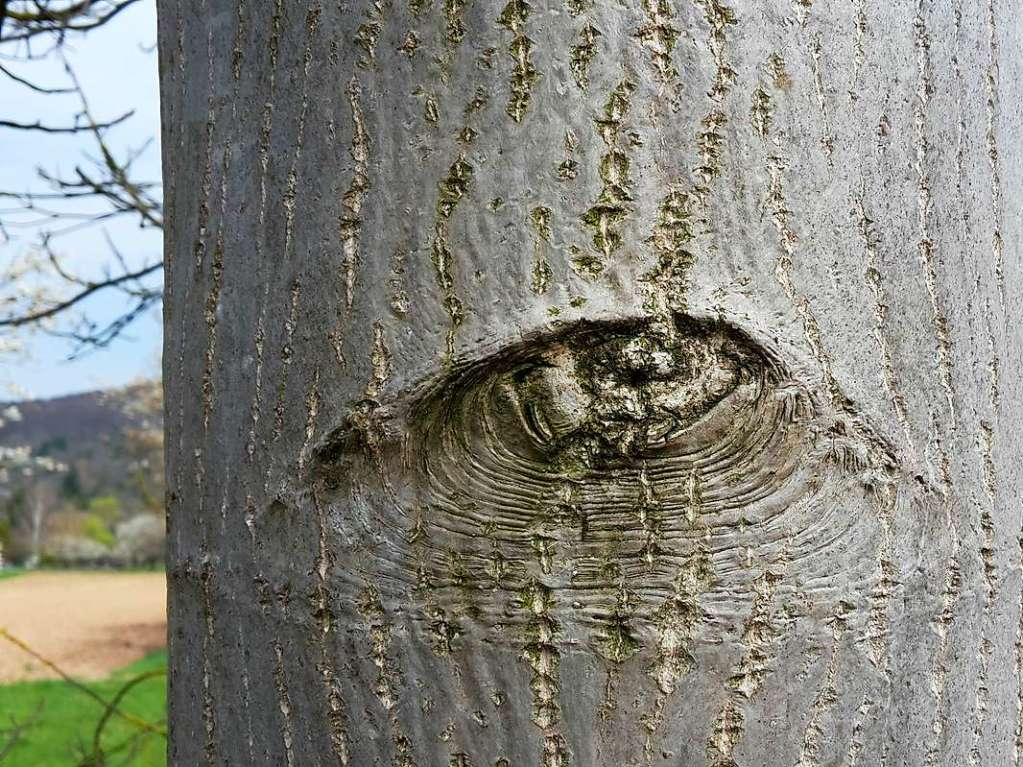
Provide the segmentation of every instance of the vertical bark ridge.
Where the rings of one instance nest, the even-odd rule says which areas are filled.
[[[904,437],[910,461],[913,465],[917,464],[918,458],[909,421],[906,399],[899,389],[892,348],[889,340],[888,301],[883,282],[880,260],[880,236],[876,231],[874,223],[865,210],[864,197],[862,193],[855,200],[857,221],[864,252],[864,279],[873,295],[874,336],[880,356],[883,383],[893,410]]]
[[[364,56],[355,63],[357,67],[368,69],[372,68],[375,64],[378,42],[381,35],[384,20],[383,15],[383,3],[374,1],[363,14],[368,19],[357,28],[353,42],[363,50]]]
[[[602,184],[601,190],[593,204],[583,216],[583,223],[592,230],[591,243],[605,265],[622,244],[620,226],[631,210],[632,186],[630,175],[630,160],[623,139],[623,122],[631,107],[631,98],[635,85],[627,78],[621,80],[609,94],[602,113],[593,119],[595,128],[607,151],[601,156],[598,171]]]
[[[550,208],[543,206],[536,206],[530,212],[529,218],[535,232],[534,245],[534,257],[530,289],[537,294],[544,294],[550,286],[552,275],[551,267],[544,251],[551,238],[551,220],[552,212]]]
[[[679,182],[669,183],[658,210],[658,216],[651,235],[647,240],[656,254],[655,264],[642,278],[650,286],[646,293],[645,309],[656,321],[662,333],[672,334],[672,312],[684,311],[687,305],[686,294],[690,286],[690,273],[697,261],[694,246],[696,238],[695,226],[697,222],[707,225],[707,205],[713,182],[721,175],[723,138],[721,131],[726,122],[723,111],[725,99],[735,81],[735,73],[727,59],[728,28],[737,24],[738,20],[732,8],[714,0],[696,0],[696,4],[702,8],[709,31],[709,45],[715,66],[713,86],[706,94],[712,106],[702,121],[696,139],[699,161],[691,174],[696,180],[691,191],[684,190]],[[677,74],[670,60],[676,29],[670,25],[670,6],[656,9],[651,21],[657,30],[655,61],[662,76],[672,81]],[[659,52],[661,47],[667,47],[667,52]]]
[[[212,690],[213,685],[211,657],[212,650],[211,646],[217,635],[212,594],[212,584],[213,574],[208,547],[208,542],[203,540],[200,564],[201,568],[200,577],[202,585],[202,608],[205,621],[205,631],[202,642],[202,716],[205,732],[203,748],[205,764],[210,765],[216,764],[217,741],[217,723],[215,699]]]
[[[245,726],[246,736],[245,740],[246,750],[246,756],[250,764],[256,764],[254,729],[252,710],[254,704],[251,689],[247,664],[242,664],[239,670],[239,675],[242,687],[241,707],[245,714]],[[247,657],[245,635],[242,623],[237,622],[237,645],[241,652],[241,657]]]
[[[787,161],[779,154],[773,154],[767,158],[770,181],[767,204],[779,237],[778,254],[775,264],[775,277],[793,307],[803,326],[805,341],[819,367],[830,397],[834,403],[841,404],[843,396],[832,371],[831,361],[824,345],[819,324],[808,300],[798,292],[792,276],[792,268],[799,238],[791,224],[791,211],[786,200],[784,174]]]
[[[999,55],[997,15],[995,9],[995,0],[988,0],[986,12],[989,58],[986,75],[986,140],[991,176],[991,206],[993,222],[993,228],[991,244],[997,282],[1000,314],[1004,317],[1005,309],[1005,263],[1001,221],[1003,221],[1001,167],[996,125],[999,107]]]
[[[770,671],[770,653],[778,639],[779,630],[775,623],[775,599],[779,584],[783,577],[781,573],[765,569],[752,586],[752,601],[749,614],[743,626],[740,643],[743,653],[726,684],[726,698],[714,721],[712,731],[707,740],[706,754],[710,767],[733,767],[735,750],[744,735],[745,719],[742,709],[744,701],[750,701],[761,689]]]
[[[350,314],[354,300],[360,257],[359,243],[362,224],[361,213],[370,182],[369,173],[370,146],[362,110],[362,87],[358,77],[354,75],[348,83],[347,92],[351,113],[353,135],[349,150],[354,164],[352,180],[342,199],[342,212],[339,219],[341,232],[345,317]],[[335,338],[340,337],[342,333],[340,319]],[[339,361],[344,356],[339,352]]]
[[[466,7],[470,4],[471,0],[441,0],[441,8],[444,26],[443,43],[443,51],[441,59],[441,74],[442,80],[447,81],[458,62],[458,57],[462,51],[462,44],[467,32],[464,17]]]
[[[856,710],[851,739],[842,763],[842,767],[857,767],[864,748],[863,735],[863,730],[869,718],[877,718],[877,703],[867,694]],[[883,760],[882,765],[887,764]]]
[[[834,705],[839,694],[838,679],[840,651],[845,630],[845,616],[837,613],[831,620],[832,641],[823,682],[816,695],[803,736],[797,767],[818,767],[822,764],[820,751],[822,746],[821,740],[824,735],[823,721]]]
[[[650,60],[664,89],[669,93],[673,93],[679,73],[674,63],[674,51],[676,43],[681,35],[681,31],[675,24],[675,13],[670,0],[642,0],[642,6],[646,16],[646,22],[633,33],[648,50]]]
[[[215,392],[214,381],[214,368],[216,363],[218,315],[223,284],[224,252],[224,223],[226,218],[227,188],[227,181],[230,171],[232,149],[229,138],[224,144],[221,174],[219,222],[210,269],[210,284],[204,307],[204,317],[206,328],[205,364],[202,381],[203,423],[204,432],[208,432],[210,418],[213,412]]]
[[[314,614],[317,620],[319,655],[317,667],[322,679],[326,710],[327,728],[332,754],[339,764],[348,765],[350,761],[350,745],[348,731],[348,718],[334,658],[331,652],[330,637],[336,631],[337,617],[332,603],[335,599],[330,586],[335,558],[331,550],[327,509],[314,488],[313,497],[317,518],[317,557],[314,568],[315,578]]]
[[[302,284],[298,278],[294,278],[291,283],[289,294],[288,311],[284,318],[283,325],[282,342],[280,354],[280,369],[277,387],[277,396],[274,411],[273,429],[270,441],[271,446],[280,439],[284,431],[288,388],[288,373],[293,360],[294,351],[293,342],[299,319]],[[271,470],[275,467],[271,463],[267,468],[267,475],[266,479],[268,487]],[[286,234],[286,243],[288,238]]]
[[[931,721],[931,730],[926,757],[926,767],[937,767],[942,753],[946,725],[947,683],[950,661],[948,655],[950,630],[955,618],[956,608],[962,593],[962,574],[959,562],[960,552],[960,542],[957,535],[953,540],[953,548],[949,556],[948,565],[944,578],[944,586],[940,613],[934,621],[939,640],[933,659],[933,666],[929,673],[930,688],[934,703],[934,711]]]
[[[720,131],[727,121],[724,110],[724,101],[737,77],[728,56],[728,28],[739,23],[733,8],[717,0],[693,0],[695,4],[703,9],[705,20],[710,28],[709,46],[715,65],[713,84],[707,95],[715,105],[703,120],[704,131],[698,135],[702,163],[695,173],[699,183],[696,188],[702,197],[709,189],[710,183],[721,174],[721,149],[725,140]]]
[[[807,298],[799,293],[792,276],[793,264],[800,238],[791,224],[792,213],[786,200],[785,173],[788,163],[779,147],[768,151],[766,168],[770,181],[765,205],[778,236],[777,254],[774,267],[774,276],[801,322],[805,341],[820,369],[828,393],[833,403],[840,408],[845,406],[844,398],[833,372],[830,357],[824,345],[820,327],[815,314]],[[766,142],[770,111],[769,107],[770,101],[761,97],[759,109],[755,101],[754,123],[760,126],[758,132]],[[776,81],[785,81],[788,77],[784,65],[784,59],[778,54],[774,54],[769,62],[769,67],[773,72]]]
[[[274,639],[273,646],[276,662],[273,673],[274,682],[278,696],[278,706],[281,716],[281,736],[283,744],[287,767],[295,767],[294,740],[291,712],[291,698],[289,692],[286,672],[284,662],[284,649],[279,640]]]
[[[918,250],[931,309],[933,326],[936,339],[939,375],[948,408],[949,432],[955,432],[957,422],[957,414],[953,395],[952,344],[942,298],[938,291],[938,275],[934,257],[934,246],[930,229],[932,201],[928,151],[927,119],[929,114],[930,94],[933,87],[929,49],[930,45],[925,0],[917,0],[914,24],[917,61],[913,140],[915,152],[914,170],[917,177],[917,208]],[[950,484],[947,464],[943,469],[944,482]],[[944,439],[938,435],[935,440],[939,443]]]
[[[195,451],[192,474],[198,499],[196,512],[199,522],[198,576],[199,580],[204,631],[200,643],[200,665],[202,669],[201,716],[203,731],[203,756],[205,765],[214,765],[216,756],[216,714],[211,657],[211,642],[215,635],[214,610],[211,581],[213,575],[210,562],[210,528],[212,524],[206,502],[206,463],[204,459],[208,441],[209,415],[212,411],[212,384],[205,381],[205,365],[212,365],[212,355],[208,353],[211,341],[207,340],[207,353],[204,357],[203,377],[199,394],[202,407],[203,432],[201,446]],[[214,184],[214,141],[218,129],[214,99],[217,68],[213,31],[209,28],[205,40],[207,117],[205,127],[206,139],[200,189],[200,201],[194,250],[196,280],[202,280],[209,271],[210,292],[205,296],[203,318],[207,339],[211,339],[216,331],[211,325],[211,315],[215,319],[215,308],[210,306],[213,293],[219,293],[223,259],[222,234],[216,235],[212,263],[207,264],[210,215]],[[221,181],[221,220],[217,230],[222,233],[223,213],[226,203],[226,190],[229,150],[225,145]]]
[[[396,767],[415,767],[416,762],[412,754],[412,744],[399,717],[399,710],[401,669],[390,659],[393,626],[389,622],[378,592],[371,585],[367,585],[359,596],[358,603],[359,613],[369,626],[370,656],[377,671],[377,677],[373,692],[379,704],[386,712],[390,734],[394,749],[394,763]]]
[[[561,654],[557,644],[558,625],[550,613],[555,606],[551,590],[538,581],[531,581],[521,596],[521,608],[532,615],[528,627],[528,641],[524,648],[522,657],[532,673],[531,687],[533,695],[533,707],[532,722],[542,731],[541,759],[539,767],[568,767],[568,752],[559,724],[561,716],[561,689],[559,669]]]
[[[526,0],[509,0],[498,18],[498,24],[512,33],[512,39],[508,46],[508,52],[514,63],[509,85],[510,94],[506,109],[507,114],[517,123],[522,122],[529,105],[533,88],[541,76],[533,64],[530,57],[535,44],[526,34],[527,25],[532,8]]]
[[[301,91],[294,147],[282,200],[284,212],[284,231],[282,253],[282,263],[294,262],[295,228],[295,219],[299,185],[299,167],[306,138],[306,127],[310,96],[309,89],[309,75],[313,60],[313,43],[318,29],[321,12],[320,5],[311,4],[305,18],[305,41],[301,58]],[[284,322],[284,342],[281,348],[281,369],[271,443],[278,441],[282,431],[285,408],[284,399],[287,389],[287,373],[291,362],[293,337],[297,325],[301,285],[298,278],[293,278],[290,293],[290,309]]]
[[[213,33],[211,28],[207,34],[207,114],[205,128],[206,138],[200,184],[199,207],[197,217],[197,230],[194,248],[195,268],[197,275],[201,270],[206,257],[207,247],[205,241],[207,232],[212,192],[212,181],[214,157],[214,132],[215,128],[214,81],[215,68],[213,58],[215,49],[212,38]]]
[[[305,468],[311,446],[317,431],[317,422],[322,402],[322,395],[320,387],[320,368],[316,366],[313,372],[313,381],[305,397],[305,405],[306,411],[304,437],[299,453],[297,464],[298,470],[301,474]]]
[[[990,422],[981,424],[980,445],[984,463],[985,490],[991,514],[984,527],[989,555],[993,548],[994,520],[990,518],[998,514],[1001,505],[998,490],[994,455],[996,438],[1001,435],[1001,361],[999,356],[1000,338],[1004,338],[1004,329],[1008,320],[1006,301],[1005,244],[1002,235],[1004,223],[1001,158],[997,129],[997,121],[1000,109],[999,94],[1000,85],[999,66],[1000,56],[998,16],[995,0],[987,0],[984,19],[988,58],[984,74],[985,92],[985,139],[990,175],[991,258],[996,288],[996,299],[994,311],[989,302],[985,320],[988,352],[988,405],[990,409]],[[1013,748],[1015,759],[1018,764],[1023,753],[1023,651],[1023,613],[1016,633],[1016,701],[1017,725]],[[990,576],[986,595],[991,602],[994,598],[993,582]],[[995,327],[999,318],[1003,333],[996,334]],[[1023,541],[1023,529],[1018,536]]]
[[[850,85],[848,93],[851,101],[855,101],[858,97],[858,89],[862,70],[866,61],[867,41],[870,31],[866,9],[866,0],[854,0],[855,17],[854,22],[854,55],[850,75]]]
[[[236,83],[232,105],[232,113],[237,115],[237,86],[240,82],[242,77],[242,68],[246,58],[244,43],[248,31],[246,21],[248,16],[247,11],[247,0],[236,0],[235,33],[233,45],[231,53],[232,75]]]
[[[258,269],[267,263],[265,251],[267,238],[268,177],[271,143],[273,133],[281,28],[284,17],[284,0],[275,0],[270,29],[268,52],[269,65],[267,97],[263,105],[258,151],[259,157],[259,202],[257,216],[257,232],[254,244],[254,254]],[[255,356],[254,389],[250,411],[249,439],[246,445],[246,455],[251,462],[254,456],[262,407],[264,354],[267,312],[271,287],[270,275],[274,273],[274,269],[266,269],[263,273],[263,293],[253,341]]]
[[[869,645],[869,657],[874,666],[882,670],[886,684],[890,687],[892,680],[892,659],[890,651],[890,638],[893,593],[896,587],[896,567],[893,561],[893,549],[896,488],[890,486],[881,489],[875,502],[876,510],[880,528],[877,552],[877,584],[871,595],[871,609],[868,621],[867,638]]]
[[[669,699],[677,691],[679,683],[692,668],[695,662],[691,652],[693,636],[703,616],[700,600],[701,595],[710,584],[713,576],[706,550],[698,549],[676,574],[674,595],[666,598],[657,611],[657,645],[656,654],[648,672],[657,687],[654,699],[640,719],[645,731],[643,748],[645,764],[653,765],[654,755],[653,739],[664,724],[665,709]]]
[[[989,374],[997,365],[991,330],[991,308],[988,304],[984,322],[989,342],[989,358],[985,366],[989,373],[988,385],[985,390],[987,413],[978,413],[978,431],[974,441],[980,464],[982,499],[974,498],[971,505],[976,509],[976,531],[979,538],[977,559],[983,577],[984,587],[976,654],[978,665],[974,703],[973,737],[968,757],[970,765],[981,764],[981,745],[990,703],[989,669],[994,648],[991,635],[997,629],[993,611],[997,597],[997,552],[995,518],[997,511],[997,490],[993,449],[993,424],[997,418],[997,374],[993,377]],[[962,3],[957,1],[954,10],[955,23],[951,59],[954,81],[957,85],[956,156],[957,171],[956,194],[962,231],[972,239],[973,229],[962,181],[969,176],[966,154],[967,129],[963,94],[968,92],[959,57],[964,45]],[[977,284],[983,279],[982,266],[978,265]]]
[[[820,35],[818,33],[809,43],[810,55],[816,99],[821,116],[822,132],[820,143],[823,151],[831,163],[835,145],[835,138],[832,126],[832,121],[828,111],[828,98],[825,88],[822,61],[824,53]]]
[[[255,515],[253,511],[248,511],[252,533],[250,553],[253,571],[252,583],[256,596],[261,617],[270,628],[268,637],[264,637],[269,655],[266,659],[271,682],[267,692],[273,696],[274,710],[280,716],[273,719],[277,731],[266,733],[268,741],[272,742],[270,738],[278,738],[288,764],[292,765],[294,758],[292,749],[294,736],[292,731],[290,699],[288,689],[287,673],[283,660],[283,650],[280,633],[273,611],[275,604],[275,596],[264,573],[260,553],[262,542],[257,536],[255,528]],[[253,505],[251,497],[246,503],[249,509]],[[265,703],[260,709],[265,715],[266,709]],[[277,745],[268,743],[268,749]]]
[[[996,520],[999,510],[999,495],[997,471],[994,455],[996,434],[1000,419],[999,360],[991,316],[1005,316],[1004,293],[1004,267],[1000,228],[1000,174],[992,114],[997,90],[997,45],[994,26],[993,5],[988,3],[986,24],[991,50],[991,65],[995,67],[995,73],[989,68],[985,74],[987,117],[985,128],[986,147],[991,169],[992,235],[992,267],[997,297],[997,314],[987,302],[984,322],[987,339],[987,418],[980,416],[976,446],[980,455],[984,501],[979,503],[980,552],[985,584],[983,611],[985,625],[980,638],[979,654],[981,658],[982,675],[978,682],[974,743],[970,755],[972,765],[981,761],[981,747],[989,702],[988,678],[993,645],[988,635],[996,628],[993,613],[997,596],[998,575],[995,563],[997,559]],[[965,220],[966,203],[961,199]],[[964,128],[960,122],[960,134]]]
[[[453,360],[455,356],[457,330],[464,320],[465,312],[462,300],[457,295],[453,270],[454,254],[448,242],[448,221],[460,200],[468,193],[475,169],[461,154],[451,165],[446,176],[438,185],[439,192],[431,258],[434,266],[437,283],[443,292],[443,303],[449,322],[446,340],[446,359]]]
[[[599,39],[603,34],[588,19],[579,30],[576,43],[570,48],[570,70],[578,87],[583,90],[587,87],[589,71],[599,52]]]

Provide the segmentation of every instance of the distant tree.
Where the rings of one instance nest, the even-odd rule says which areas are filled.
[[[6,487],[10,481],[12,473],[24,471],[31,468],[33,462],[31,450],[27,447],[21,446],[0,446],[0,490]],[[0,429],[9,423],[21,420],[21,414],[16,406],[10,405],[0,411]]]
[[[47,522],[50,513],[55,510],[57,503],[57,495],[51,482],[36,481],[28,484],[27,495],[28,504],[26,517],[23,526],[27,534],[28,552],[26,563],[27,567],[35,567],[40,563],[43,552]]]
[[[163,396],[162,381],[158,378],[138,381],[124,388],[118,395],[122,410],[129,418],[130,424],[125,432],[124,450],[129,461],[128,468],[132,473],[144,508],[153,513],[163,513],[165,484],[164,473]]]
[[[16,491],[8,505],[8,519],[11,529],[12,545],[20,539],[23,544],[30,564],[39,563],[46,516],[55,504],[55,495],[51,482],[41,481],[44,477],[62,474],[68,467],[48,456],[38,456],[27,446],[0,446],[0,493],[11,493],[12,478],[18,477],[24,486],[22,490]],[[0,413],[0,429],[5,423],[20,420],[21,414],[15,406],[9,406]],[[3,549],[0,549],[0,565],[3,561]]]
[[[88,511],[105,525],[111,526],[121,517],[121,502],[116,496],[108,495],[104,495],[90,500],[88,504]]]
[[[121,562],[128,565],[154,565],[163,561],[165,541],[165,526],[163,517],[153,514],[143,513],[118,524],[115,532],[117,540],[114,551],[115,557]]]
[[[85,498],[82,488],[80,476],[77,467],[71,464],[61,483],[61,494],[64,500],[72,503],[80,508],[87,508],[88,502]]]
[[[0,570],[5,566],[5,557],[10,548],[12,541],[12,526],[10,520],[5,517],[0,517]]]
[[[58,436],[45,442],[37,447],[33,452],[36,456],[47,457],[67,450],[68,446],[66,437]]]
[[[108,548],[113,547],[116,542],[116,538],[113,532],[112,532],[106,519],[99,515],[93,513],[86,515],[82,530],[84,537],[94,541]]]

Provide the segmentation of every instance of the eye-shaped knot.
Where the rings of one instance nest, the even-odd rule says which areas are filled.
[[[780,358],[754,338],[726,322],[679,316],[668,326],[642,320],[580,324],[561,333],[529,341],[459,370],[418,402],[411,414],[408,454],[416,459],[406,487],[416,518],[412,557],[428,575],[430,600],[479,616],[506,615],[502,594],[517,593],[531,583],[540,583],[553,594],[571,594],[572,621],[620,636],[614,647],[632,646],[615,618],[635,599],[647,606],[673,593],[677,569],[713,535],[738,533],[757,520],[767,520],[791,507],[807,489],[802,465],[812,442],[813,401],[806,389],[792,380]],[[632,594],[629,584],[646,583],[643,599]],[[649,615],[632,628],[649,625]]]
[[[635,320],[580,323],[561,332],[532,338],[452,371],[408,406],[401,436],[377,428],[372,407],[352,425],[366,433],[375,472],[384,472],[387,498],[380,503],[394,515],[366,532],[375,545],[364,553],[388,573],[388,584],[414,592],[441,646],[450,645],[452,617],[523,631],[539,657],[549,643],[535,633],[549,627],[595,643],[607,657],[620,661],[651,641],[680,612],[691,611],[692,594],[719,580],[721,599],[730,599],[754,556],[789,557],[791,547],[817,557],[799,566],[827,570],[832,552],[873,501],[864,479],[873,472],[869,441],[839,428],[827,401],[814,395],[770,345],[726,321],[676,316],[671,323]],[[521,594],[545,595],[540,612],[521,601]],[[686,580],[696,560],[715,575]],[[336,451],[320,450],[320,463],[332,463]],[[343,471],[345,477],[358,476],[357,461]]]
[[[686,431],[726,398],[763,382],[771,367],[765,358],[723,326],[704,325],[688,320],[677,323],[669,332],[657,332],[645,326],[628,333],[595,330],[574,335],[541,352],[538,359],[521,367],[501,382],[499,406],[516,408],[526,432],[554,464],[580,461],[592,467],[612,460],[642,458],[681,439]]]

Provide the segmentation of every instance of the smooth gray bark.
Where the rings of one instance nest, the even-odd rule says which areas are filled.
[[[166,199],[168,208],[165,369],[168,474],[171,764],[537,767],[649,765],[1018,765],[1023,741],[1023,618],[1021,607],[1021,260],[1023,16],[1009,0],[867,0],[403,1],[160,1]]]

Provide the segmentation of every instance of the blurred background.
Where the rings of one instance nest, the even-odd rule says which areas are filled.
[[[162,224],[155,0],[0,0],[0,766],[88,767],[165,764],[165,614],[162,401],[160,371],[162,272]]]

